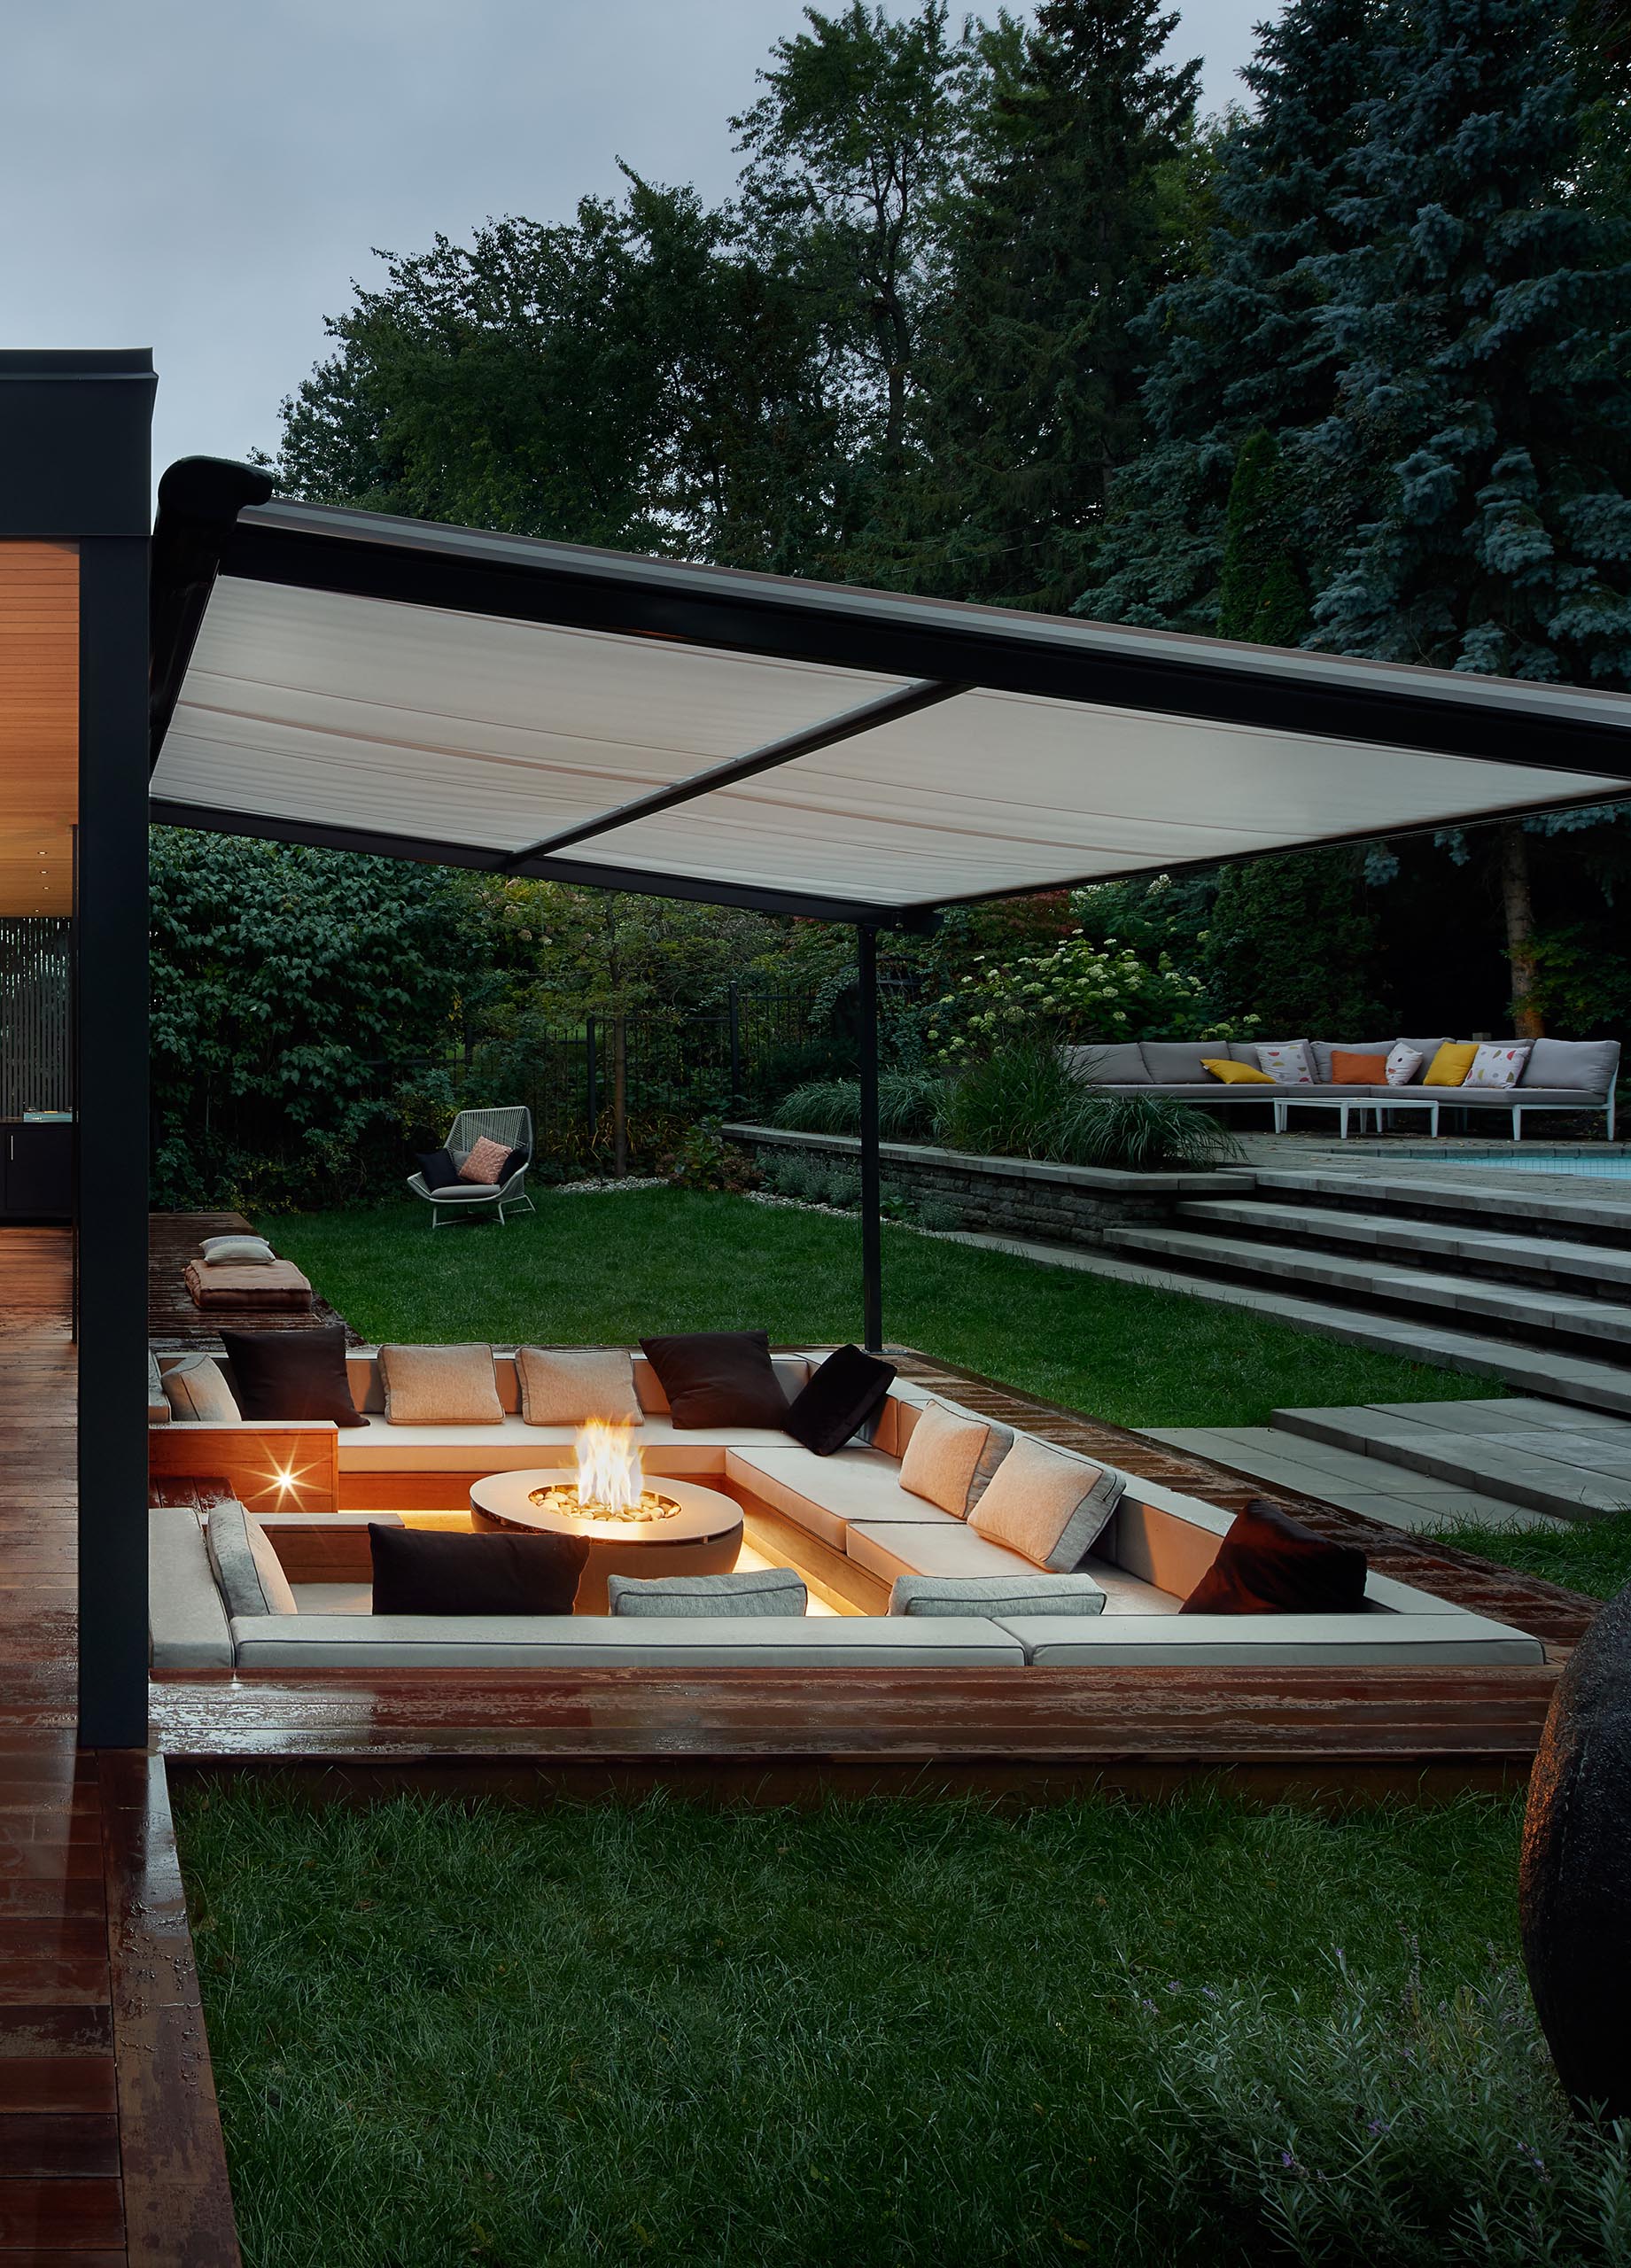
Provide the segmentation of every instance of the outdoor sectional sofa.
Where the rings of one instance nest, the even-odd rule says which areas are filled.
[[[1107,1526],[1080,1565],[1105,1594],[1099,1613],[922,1615],[887,1612],[897,1577],[1035,1578],[1036,1565],[899,1486],[899,1461],[928,1394],[904,1380],[893,1386],[870,1437],[822,1458],[772,1429],[681,1430],[673,1425],[654,1371],[636,1355],[633,1372],[645,1418],[638,1436],[647,1474],[711,1480],[742,1503],[756,1551],[795,1565],[847,1612],[811,1617],[373,1617],[364,1597],[367,1522],[465,1503],[470,1480],[501,1471],[570,1464],[575,1427],[528,1425],[519,1416],[514,1355],[496,1355],[504,1422],[472,1427],[389,1425],[384,1418],[373,1351],[350,1356],[354,1400],[369,1416],[365,1428],[280,1427],[269,1452],[245,1440],[266,1429],[179,1423],[155,1426],[172,1471],[209,1474],[238,1459],[240,1502],[261,1467],[315,1475],[297,1487],[322,1500],[295,1504],[263,1491],[256,1508],[293,1585],[297,1613],[230,1618],[213,1576],[199,1513],[184,1504],[158,1504],[151,1512],[151,1658],[155,1674],[408,1668],[566,1669],[610,1665],[661,1667],[1000,1667],[1249,1663],[1375,1665],[1534,1663],[1544,1658],[1533,1637],[1371,1572],[1363,1613],[1177,1615],[1178,1605],[1210,1565],[1231,1519],[1215,1507],[1131,1476]],[[796,1392],[819,1355],[775,1358],[785,1391]],[[314,1535],[323,1547],[323,1581],[300,1581],[305,1567]]]
[[[1338,1111],[1341,1136],[1346,1139],[1350,1116],[1374,1116],[1380,1125],[1402,1114],[1426,1119],[1426,1132],[1437,1137],[1442,1109],[1466,1111],[1480,1120],[1492,1114],[1507,1113],[1513,1140],[1520,1139],[1524,1115],[1542,1112],[1604,1113],[1608,1140],[1613,1138],[1620,1043],[1608,1040],[1577,1042],[1545,1038],[1534,1042],[1517,1085],[1510,1089],[1424,1086],[1421,1078],[1443,1041],[1433,1037],[1305,1043],[1313,1057],[1313,1084],[1227,1084],[1203,1068],[1203,1058],[1222,1058],[1258,1069],[1258,1042],[1146,1041],[1085,1045],[1070,1051],[1076,1073],[1086,1082],[1118,1093],[1161,1092],[1212,1107],[1270,1105],[1277,1131],[1285,1130],[1289,1111],[1311,1107]],[[1341,1084],[1332,1079],[1332,1058],[1336,1052],[1386,1056],[1397,1045],[1420,1053],[1423,1066],[1413,1081],[1402,1086]]]

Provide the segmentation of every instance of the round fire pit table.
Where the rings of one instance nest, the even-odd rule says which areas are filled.
[[[612,1573],[639,1578],[730,1573],[735,1566],[742,1539],[742,1512],[739,1504],[723,1494],[689,1480],[648,1475],[643,1515],[597,1515],[568,1508],[578,1485],[575,1469],[532,1469],[498,1473],[474,1482],[470,1491],[472,1524],[479,1531],[544,1532],[579,1537],[590,1550],[573,1603],[575,1614],[603,1614],[608,1612],[607,1577]]]

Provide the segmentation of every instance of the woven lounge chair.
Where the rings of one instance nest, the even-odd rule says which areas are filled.
[[[460,1166],[481,1138],[487,1137],[504,1145],[507,1149],[523,1148],[527,1153],[523,1164],[501,1184],[463,1184],[431,1192],[419,1171],[408,1177],[408,1186],[413,1193],[431,1206],[432,1230],[443,1224],[444,1218],[470,1217],[495,1211],[501,1225],[508,1211],[536,1211],[524,1186],[532,1146],[532,1127],[530,1109],[520,1107],[462,1110],[456,1115],[445,1146]]]

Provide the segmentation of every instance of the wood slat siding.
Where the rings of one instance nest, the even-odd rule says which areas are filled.
[[[0,2259],[66,2268],[235,2268],[238,2256],[161,1761],[146,1754],[79,1752],[74,1744],[75,1357],[66,1336],[71,1242],[66,1230],[0,1229]]]
[[[77,817],[79,710],[79,560],[73,546],[9,540],[0,541],[0,915],[66,917],[72,913],[72,831]]]

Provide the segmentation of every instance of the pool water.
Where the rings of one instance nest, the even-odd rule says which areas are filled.
[[[1565,1153],[1522,1152],[1456,1154],[1440,1149],[1400,1151],[1391,1153],[1417,1162],[1513,1170],[1595,1178],[1631,1179],[1631,1153],[1606,1153],[1596,1155]]]

